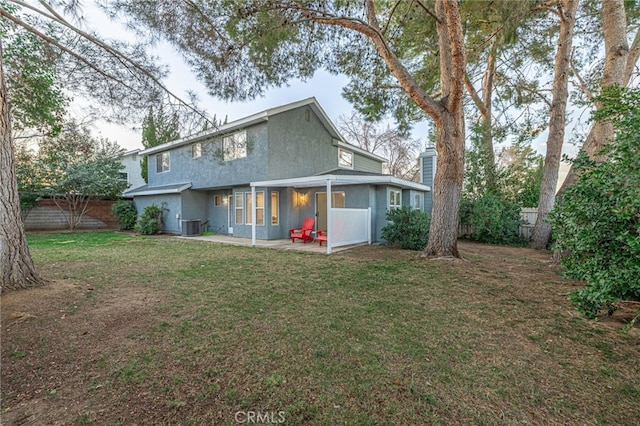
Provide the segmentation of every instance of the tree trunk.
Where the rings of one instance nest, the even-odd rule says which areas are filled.
[[[36,272],[28,247],[21,217],[15,167],[15,161],[13,147],[11,122],[8,106],[7,92],[2,61],[2,46],[0,46],[0,200],[0,292],[25,288],[46,283]]]
[[[437,159],[436,170],[433,187],[433,203],[428,244],[424,254],[428,256],[447,257],[460,257],[457,247],[457,242],[459,222],[459,209],[463,182],[464,162],[464,122],[462,112],[458,111],[454,113],[444,113],[441,122],[436,122],[437,130],[437,142],[436,149],[438,153]]]
[[[546,247],[551,237],[551,225],[546,221],[548,214],[554,206],[557,182],[566,122],[566,110],[568,95],[568,80],[573,33],[578,4],[578,0],[565,0],[561,15],[561,22],[555,61],[553,92],[553,98],[551,106],[547,146],[538,206],[538,214],[532,235],[532,241],[531,246],[536,249],[542,249]]]
[[[457,247],[457,241],[459,221],[459,210],[464,171],[464,131],[463,96],[465,80],[465,66],[464,41],[460,15],[457,2],[453,0],[436,1],[436,14],[439,18],[438,31],[440,54],[440,76],[442,96],[440,113],[433,117],[436,125],[437,135],[436,149],[438,154],[433,189],[433,203],[429,239],[424,255],[446,257],[460,257]]]
[[[602,0],[603,29],[605,46],[605,64],[601,83],[601,87],[610,87],[614,85],[626,86],[630,79],[640,52],[640,33],[636,35],[632,49],[629,48],[627,40],[627,20],[623,0]],[[612,123],[603,121],[595,121],[581,150],[598,163],[605,159],[597,155],[609,140],[613,138],[614,132]],[[559,192],[563,193],[565,189],[573,185],[578,180],[578,174],[572,166]],[[597,103],[596,108],[601,107]]]

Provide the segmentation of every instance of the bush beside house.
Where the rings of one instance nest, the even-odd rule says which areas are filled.
[[[397,244],[401,249],[422,250],[426,247],[428,241],[430,221],[430,215],[421,210],[414,209],[409,206],[403,206],[403,207],[387,211],[387,225],[382,228],[382,238],[386,240],[388,244]]]

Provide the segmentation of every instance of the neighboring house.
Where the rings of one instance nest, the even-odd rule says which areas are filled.
[[[127,181],[128,186],[126,191],[133,190],[146,184],[141,174],[141,166],[140,162],[141,158],[139,155],[141,149],[136,149],[124,153],[119,156],[118,159],[125,167],[121,170],[122,179]]]
[[[163,231],[183,233],[185,221],[198,220],[208,231],[256,239],[288,239],[290,228],[299,227],[306,216],[315,218],[316,230],[329,229],[329,248],[356,242],[381,240],[381,229],[386,223],[386,210],[406,205],[423,209],[425,196],[431,191],[428,184],[409,182],[382,173],[383,158],[347,143],[314,98],[270,109],[198,134],[138,152],[149,157],[149,184],[124,193],[133,197],[139,213],[147,206],[155,204],[163,208]]]

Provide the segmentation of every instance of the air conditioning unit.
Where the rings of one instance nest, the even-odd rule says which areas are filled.
[[[201,235],[201,221],[196,219],[190,220],[182,220],[181,222],[182,232],[182,236],[197,236]]]

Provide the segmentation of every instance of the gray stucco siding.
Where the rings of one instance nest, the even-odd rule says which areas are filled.
[[[207,217],[207,193],[203,191],[185,190],[182,194],[182,206],[181,219],[186,220],[200,220],[201,222],[205,222]]]
[[[206,230],[220,234],[228,234],[229,219],[228,214],[230,203],[232,206],[232,194],[231,190],[219,190],[217,191],[208,191],[206,203],[207,205],[207,218],[208,222]],[[220,196],[220,205],[215,206],[215,196]]]
[[[337,167],[337,147],[333,147],[333,138],[310,107],[305,107],[284,112],[270,117],[268,122],[269,154],[264,163],[268,165],[268,179],[280,179],[307,176],[333,169]]]
[[[178,182],[191,182],[193,189],[211,188],[244,184],[256,180],[267,180],[268,136],[267,123],[261,123],[242,130],[247,132],[247,157],[227,161],[223,161],[221,155],[222,137],[218,137],[213,140],[202,142],[202,155],[197,158],[192,158],[191,151],[191,145],[185,145],[168,151],[170,155],[170,171],[156,173],[156,155],[151,155],[149,159],[149,186],[157,186],[170,184]]]
[[[381,237],[381,232],[382,228],[386,225],[386,216],[388,209],[388,193],[389,187],[387,186],[381,185],[376,187],[375,193],[376,195],[376,201],[375,215],[376,219],[375,223],[376,233],[376,241],[383,241]]]
[[[180,194],[166,194],[168,195],[136,196],[134,199],[134,203],[136,207],[139,219],[143,212],[144,208],[154,204],[162,208],[162,232],[181,233],[180,219],[176,217],[177,214],[182,215],[182,199]]]

